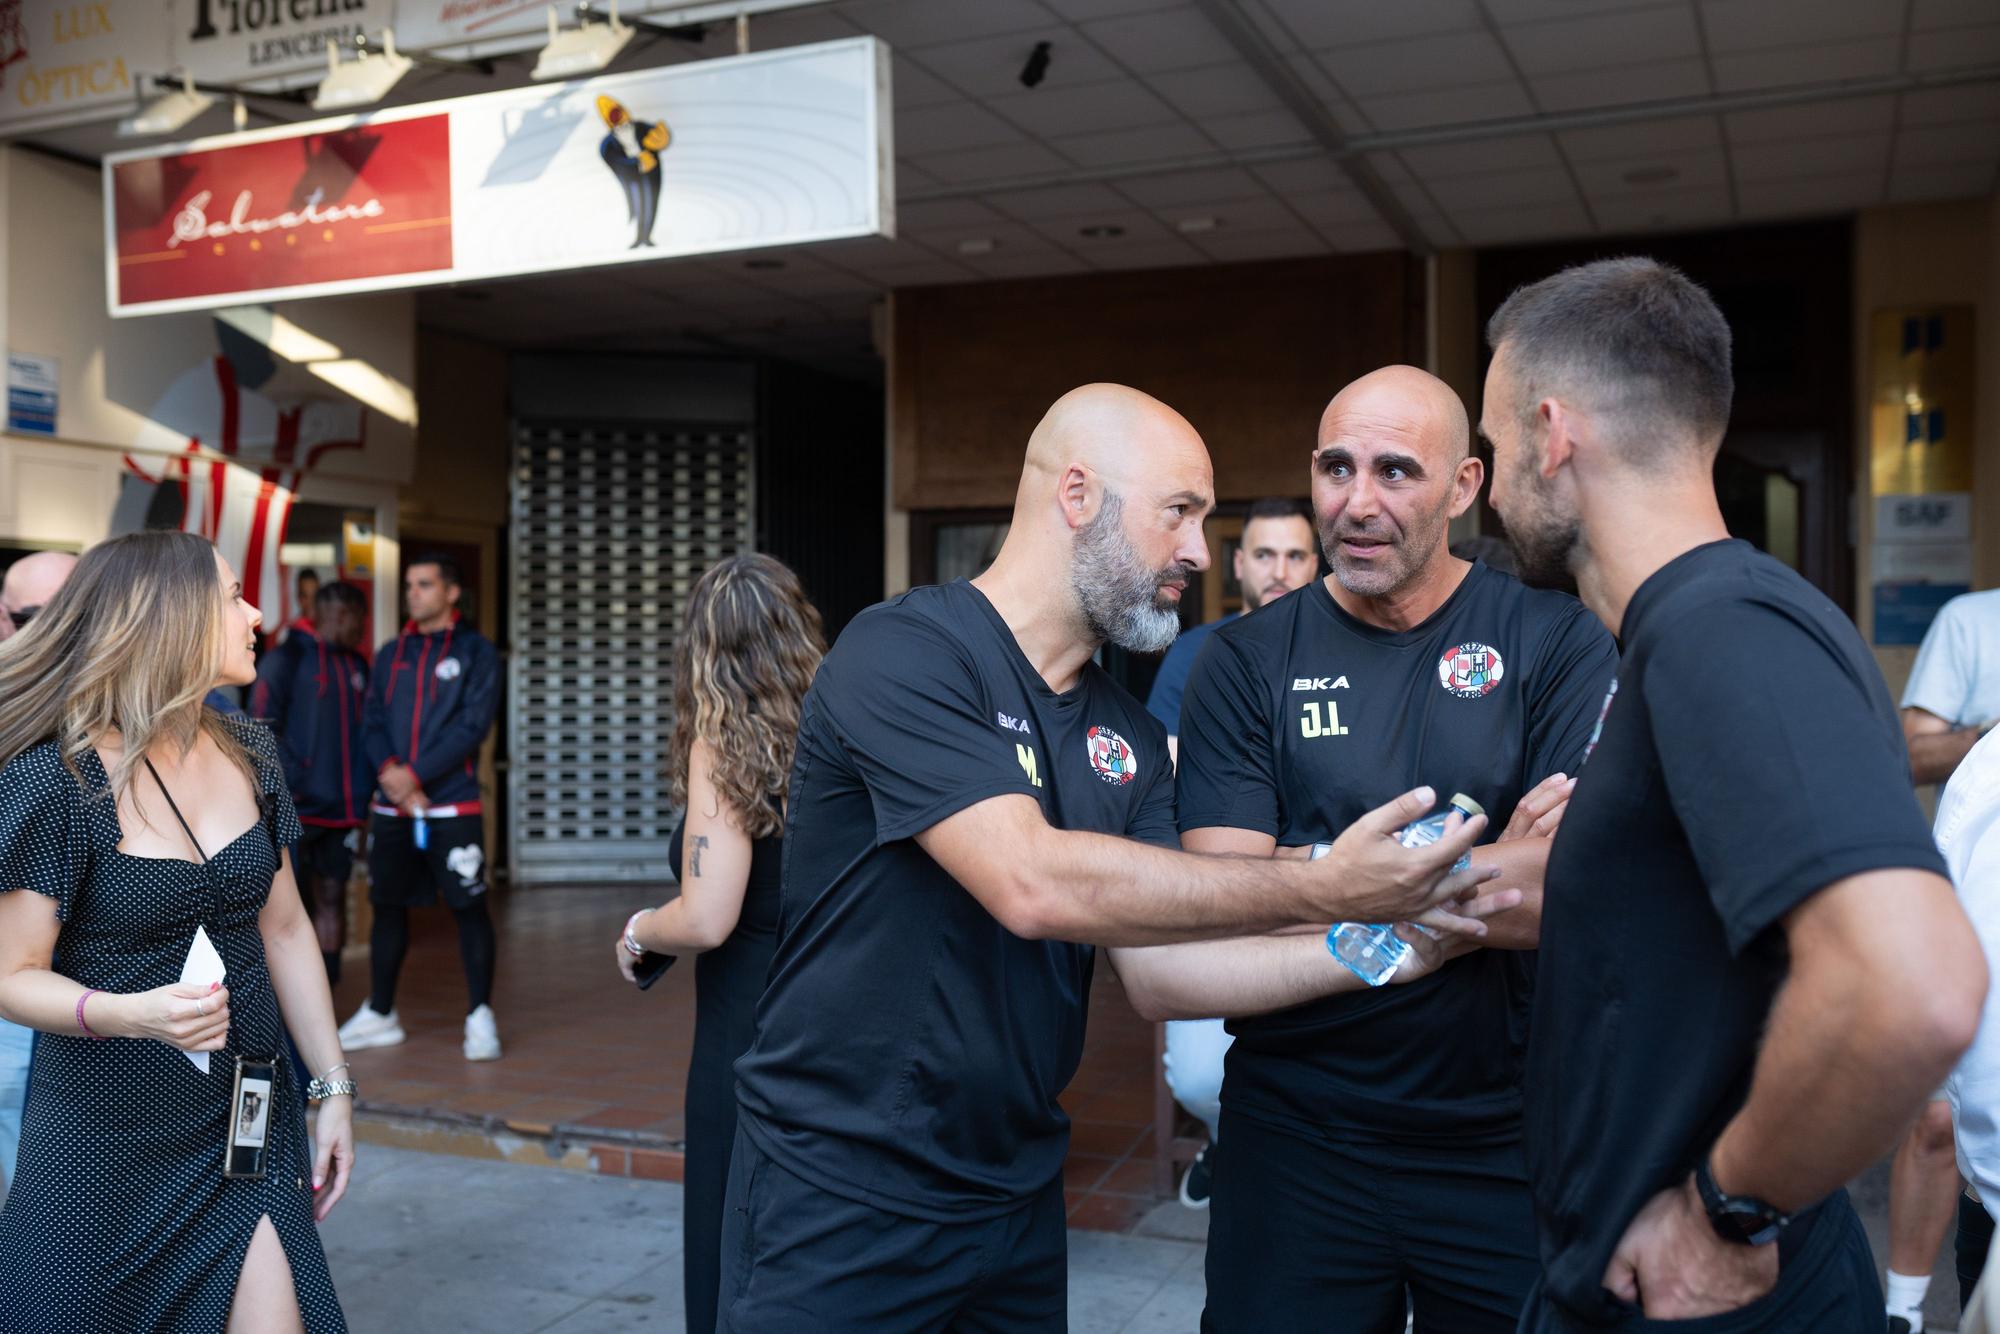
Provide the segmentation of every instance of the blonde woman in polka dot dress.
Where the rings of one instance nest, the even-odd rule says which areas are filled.
[[[244,601],[235,575],[209,544],[187,533],[147,532],[112,540],[87,553],[61,591],[27,629],[0,646],[0,1016],[40,1031],[16,1179],[0,1216],[0,1330],[12,1334],[345,1331],[316,1227],[344,1192],[353,1163],[351,1100],[322,959],[284,850],[300,833],[271,736],[260,725],[203,709],[210,687],[251,683],[258,612]],[[262,1179],[223,1177],[237,1057],[275,1061]],[[284,1047],[287,1027],[322,1081],[315,1156]],[[199,927],[214,941],[228,972],[216,988],[177,982]],[[207,1053],[205,1074],[189,1057]]]

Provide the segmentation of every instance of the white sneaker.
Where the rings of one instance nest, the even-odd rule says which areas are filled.
[[[482,1005],[466,1017],[464,1033],[463,1052],[466,1060],[475,1062],[497,1060],[501,1055],[501,1045],[497,1032],[496,1019],[490,1006]]]
[[[338,1037],[344,1052],[400,1045],[405,1041],[406,1035],[394,1010],[385,1015],[375,1011],[365,1001],[363,1005],[339,1030]]]

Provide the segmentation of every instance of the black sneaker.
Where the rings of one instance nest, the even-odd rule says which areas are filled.
[[[1887,1322],[1888,1334],[1912,1334],[1912,1324],[1907,1318],[1900,1316],[1890,1316]]]
[[[1212,1155],[1214,1145],[1210,1143],[1204,1145],[1183,1176],[1179,1189],[1179,1200],[1186,1208],[1200,1210],[1209,1208],[1212,1186]]]

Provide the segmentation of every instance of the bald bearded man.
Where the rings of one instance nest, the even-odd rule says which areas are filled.
[[[1508,824],[1506,841],[1480,854],[1525,901],[1492,921],[1486,949],[1464,939],[1421,954],[1378,990],[1307,967],[1322,941],[1256,939],[1114,951],[1114,963],[1141,1012],[1160,1018],[1223,1015],[1236,1039],[1227,1057],[1208,1249],[1205,1329],[1247,1334],[1310,1329],[1396,1334],[1412,1307],[1419,1334],[1509,1332],[1536,1276],[1535,1236],[1522,1155],[1520,1065],[1548,842],[1532,819],[1557,812],[1617,665],[1612,639],[1578,601],[1449,554],[1448,523],[1472,504],[1482,480],[1462,403],[1443,382],[1414,367],[1390,366],[1351,383],[1325,409],[1309,465],[1315,518],[1331,574],[1212,635],[1189,677],[1179,740],[1179,820],[1185,849],[1253,858],[1344,836],[1375,802],[1418,783],[1469,795]]]
[[[730,1166],[719,1330],[1063,1330],[1067,1312],[1063,1169],[1069,1124],[1057,1102],[1080,1057],[1095,945],[1148,945],[1359,916],[1395,921],[1449,900],[1474,916],[1517,904],[1518,894],[1457,905],[1483,868],[1439,879],[1482,822],[1453,833],[1450,854],[1410,852],[1384,836],[1431,803],[1415,793],[1363,817],[1322,863],[1192,857],[1175,851],[1173,777],[1162,726],[1090,661],[1103,642],[1156,653],[1174,638],[1180,591],[1208,562],[1201,524],[1213,497],[1209,457],[1193,427],[1160,401],[1118,385],[1088,385],[1059,399],[1032,435],[1008,538],[994,564],[974,580],[915,590],[858,616],[824,660],[802,710],[787,829],[780,935],[751,1050],[736,1065],[741,1113]],[[1432,908],[1429,920],[1479,934],[1480,922]]]

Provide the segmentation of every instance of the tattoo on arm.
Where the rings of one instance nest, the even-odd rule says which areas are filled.
[[[705,836],[696,836],[693,841],[693,847],[690,859],[690,876],[698,879],[701,875],[701,853],[709,846],[709,838]]]

